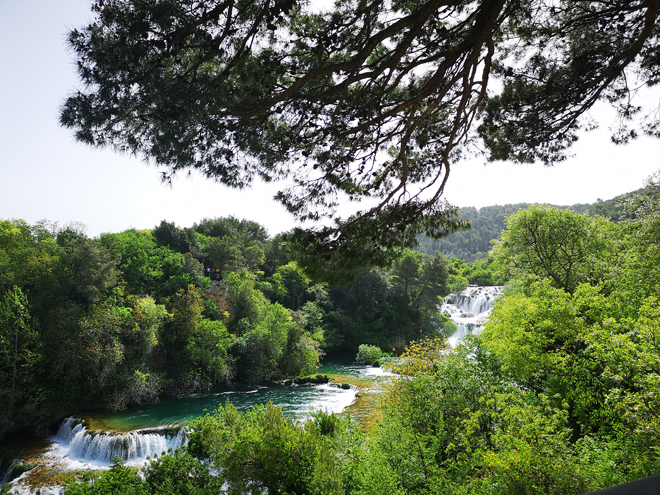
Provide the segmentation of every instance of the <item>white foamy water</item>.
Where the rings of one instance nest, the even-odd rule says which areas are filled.
[[[492,286],[486,287],[474,286],[469,287],[459,294],[451,294],[445,298],[445,302],[440,306],[440,312],[449,315],[453,322],[457,325],[457,329],[455,333],[447,339],[448,345],[453,348],[456,347],[461,339],[470,334],[479,334],[492,311],[492,305],[496,298],[503,293],[503,287],[499,286]]]
[[[166,427],[159,429],[138,430],[122,433],[89,431],[83,422],[75,418],[66,418],[60,427],[57,434],[51,438],[54,447],[44,456],[59,459],[64,462],[72,469],[94,469],[108,467],[116,455],[128,465],[133,466],[141,466],[147,463],[149,458],[180,447],[186,443],[185,431],[180,427],[174,431]]]
[[[349,407],[355,401],[358,390],[357,387],[353,386],[349,389],[343,389],[331,384],[323,384],[315,386],[325,393],[317,401],[312,401],[309,405],[310,410],[318,411],[322,410],[329,413],[341,413]]]
[[[395,376],[392,372],[383,367],[367,366],[363,372],[363,376],[368,377],[384,377]]]

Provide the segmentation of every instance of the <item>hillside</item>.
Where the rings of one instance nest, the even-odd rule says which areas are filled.
[[[497,205],[480,208],[466,207],[459,210],[461,218],[470,220],[472,228],[462,231],[456,232],[440,240],[434,240],[426,236],[420,236],[417,250],[426,254],[432,254],[437,250],[448,258],[455,257],[468,262],[486,258],[493,240],[497,239],[500,233],[504,228],[506,218],[520,210],[529,207],[531,203],[520,203],[516,204]],[[573,210],[577,213],[602,216],[616,222],[625,218],[623,200],[634,194],[644,192],[644,188],[618,196],[608,200],[599,200],[591,204],[576,204],[568,206],[551,205],[557,208]]]

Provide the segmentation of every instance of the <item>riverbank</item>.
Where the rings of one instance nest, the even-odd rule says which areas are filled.
[[[390,375],[381,368],[354,365],[349,354],[331,355],[318,370],[318,374],[328,375],[330,382],[326,384],[306,385],[284,385],[280,383],[271,383],[255,386],[238,386],[209,393],[176,398],[165,398],[156,403],[113,414],[81,414],[79,419],[84,420],[85,434],[79,430],[76,444],[72,445],[76,425],[69,419],[70,433],[60,433],[42,441],[33,438],[29,451],[17,440],[15,448],[24,452],[20,457],[20,462],[34,464],[34,468],[12,482],[12,489],[22,494],[34,493],[37,489],[48,490],[48,486],[61,484],[66,478],[82,471],[108,468],[112,455],[102,451],[102,445],[117,445],[120,456],[135,466],[146,464],[149,454],[157,445],[146,446],[144,436],[154,434],[159,428],[165,430],[167,425],[181,425],[229,401],[241,411],[269,401],[282,408],[285,414],[305,419],[315,409],[347,415],[367,428],[378,414],[378,395],[382,389],[381,381]],[[136,455],[130,456],[131,447]]]

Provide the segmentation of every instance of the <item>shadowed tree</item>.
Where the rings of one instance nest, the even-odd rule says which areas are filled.
[[[337,280],[351,275],[363,264],[392,262],[401,246],[413,247],[420,232],[437,239],[465,225],[441,197],[451,169],[479,136],[491,159],[553,162],[563,159],[578,130],[592,125],[582,117],[600,99],[615,105],[623,124],[615,133],[615,140],[625,142],[642,132],[658,136],[660,125],[656,115],[646,119],[631,97],[641,87],[657,84],[660,74],[658,23],[660,0],[613,0],[608,2],[489,0],[339,0],[325,12],[298,0],[225,0],[185,1],[97,0],[92,8],[98,15],[88,27],[72,31],[69,38],[85,88],[67,98],[61,113],[61,124],[74,129],[79,141],[141,154],[164,166],[163,178],[169,181],[179,171],[192,168],[231,187],[247,187],[258,177],[266,181],[288,179],[290,183],[276,197],[299,221],[334,217],[340,201],[370,200],[362,210],[331,225],[294,230],[291,237],[300,265],[316,275]],[[487,93],[493,77],[499,79],[496,92]]]

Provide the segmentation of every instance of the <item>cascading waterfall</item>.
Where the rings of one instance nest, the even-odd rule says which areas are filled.
[[[461,339],[470,334],[478,334],[481,330],[485,322],[492,312],[492,304],[497,297],[503,293],[503,287],[499,286],[490,286],[486,287],[478,286],[471,286],[459,294],[451,294],[445,298],[445,302],[440,306],[440,312],[449,315],[452,320],[457,326],[457,330],[452,336],[448,338],[448,344],[452,347],[456,347]]]
[[[109,465],[116,455],[128,464],[137,465],[146,463],[147,458],[162,454],[170,449],[180,448],[187,442],[184,428],[166,428],[139,430],[123,433],[88,431],[83,421],[75,418],[67,418],[60,427],[58,432],[52,439],[56,446],[54,450],[58,455],[77,461],[98,465]]]
[[[6,468],[2,466],[2,462],[0,462],[0,487],[1,487],[9,481],[9,477],[16,462],[15,460],[8,464]]]

